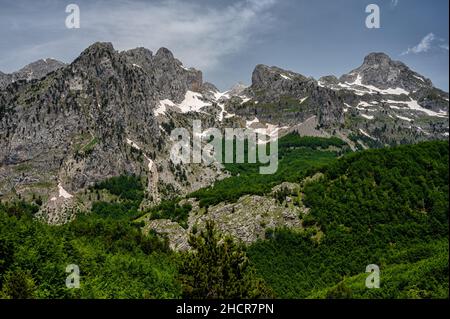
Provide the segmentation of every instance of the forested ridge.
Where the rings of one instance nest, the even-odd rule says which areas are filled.
[[[307,223],[317,223],[324,234],[319,244],[305,232],[300,234],[277,229],[271,234],[272,240],[257,243],[249,248],[249,254],[259,271],[279,296],[290,298],[314,296],[327,296],[327,287],[330,296],[377,297],[393,298],[434,297],[448,297],[448,142],[431,142],[388,149],[374,150],[351,154],[322,169],[324,178],[305,187],[304,203],[311,208]],[[368,264],[377,264],[381,270],[381,289],[368,289],[364,288],[364,275],[358,283],[356,291],[351,294],[351,288],[343,289],[345,285],[353,286],[350,278],[364,272]],[[333,288],[341,292],[333,294]],[[317,294],[317,290],[322,290],[322,294]]]
[[[79,216],[72,222],[62,226],[44,225],[33,217],[39,207],[35,204],[20,202],[0,204],[0,298],[245,298],[264,297],[291,298],[448,298],[448,142],[433,142],[352,153],[335,149],[343,146],[341,141],[288,136],[280,144],[280,170],[273,176],[257,178],[256,167],[229,166],[232,177],[191,195],[206,206],[225,201],[232,201],[247,193],[266,195],[272,186],[284,181],[299,182],[307,176],[320,172],[322,177],[305,185],[302,196],[303,204],[310,209],[307,215],[302,217],[305,224],[320,229],[321,237],[313,236],[308,228],[294,232],[283,229],[269,230],[269,239],[244,247],[228,238],[222,242],[212,223],[207,230],[191,235],[190,241],[197,252],[175,253],[168,248],[167,240],[154,233],[144,234],[141,229],[139,205],[143,198],[143,182],[136,176],[115,177],[94,187],[93,192],[107,192],[116,199],[110,203],[99,199],[88,212]],[[186,206],[178,208],[173,200],[162,204],[159,215],[183,221],[190,208]],[[379,265],[381,272],[381,289],[365,288],[366,268],[369,264]],[[77,264],[81,272],[81,289],[67,289],[65,267],[70,264]]]

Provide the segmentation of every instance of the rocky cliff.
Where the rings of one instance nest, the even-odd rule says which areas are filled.
[[[123,174],[132,174],[147,177],[149,201],[157,200],[162,194],[169,193],[173,196],[188,189],[194,189],[208,184],[217,178],[218,171],[212,168],[191,167],[195,174],[177,171],[168,160],[169,139],[167,130],[162,129],[165,122],[177,122],[176,114],[171,116],[169,111],[162,116],[157,111],[163,100],[183,101],[186,95],[193,94],[202,87],[202,72],[186,68],[166,49],[160,49],[155,56],[145,48],[118,53],[110,43],[96,43],[87,49],[71,64],[55,71],[38,81],[13,82],[0,92],[0,178],[0,190],[2,198],[17,197],[27,198],[38,197],[44,201],[43,214],[53,222],[62,222],[73,215],[79,207],[76,196],[78,192],[106,178]]]
[[[361,66],[340,78],[329,76],[316,80],[291,71],[260,65],[255,66],[250,87],[241,83],[222,93],[212,84],[203,82],[201,71],[186,67],[165,47],[154,53],[142,47],[118,53],[110,43],[95,43],[84,51],[69,66],[52,59],[41,60],[11,74],[0,73],[0,199],[24,198],[29,200],[38,198],[43,203],[40,215],[49,222],[60,223],[67,221],[88,204],[80,194],[87,188],[109,177],[125,174],[141,176],[147,185],[145,205],[150,205],[165,198],[184,194],[209,185],[226,176],[219,162],[209,166],[198,165],[174,165],[169,159],[171,130],[177,127],[190,128],[194,119],[201,119],[204,127],[247,127],[255,129],[266,128],[269,135],[296,131],[305,135],[341,137],[355,148],[375,147],[448,137],[448,94],[434,87],[430,81],[400,62],[392,61],[386,54],[376,53],[368,55]]]
[[[434,87],[430,80],[407,67],[404,63],[392,60],[389,56],[383,53],[371,53],[365,57],[362,65],[337,79],[333,76],[327,76],[318,80],[319,85],[339,92],[344,102],[345,124],[342,129],[356,141],[365,147],[377,145],[381,146],[403,143],[411,143],[423,140],[448,138],[448,119],[449,97],[447,93]]]
[[[48,74],[57,70],[65,66],[65,64],[61,62],[54,59],[49,58],[47,59],[42,59],[29,64],[18,71],[14,72],[10,74],[5,74],[0,71],[0,89],[4,89],[8,85],[15,82],[20,81],[26,81],[37,80],[42,78]]]

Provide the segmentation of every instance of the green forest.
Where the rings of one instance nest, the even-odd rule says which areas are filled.
[[[321,177],[305,185],[301,199],[310,210],[307,216],[300,216],[305,224],[320,230],[320,238],[313,235],[308,227],[301,231],[273,229],[267,231],[267,239],[245,246],[219,234],[212,220],[204,229],[191,234],[189,242],[193,250],[186,252],[174,252],[169,249],[167,239],[153,232],[147,234],[142,231],[142,215],[150,212],[138,210],[144,197],[144,184],[139,176],[117,176],[92,187],[91,192],[107,192],[119,199],[111,202],[99,200],[92,205],[92,210],[79,215],[73,222],[60,226],[50,226],[35,219],[39,206],[35,203],[16,202],[0,204],[0,298],[252,298],[448,298],[449,281],[448,178],[449,142],[430,142],[382,149],[351,152],[340,139],[302,138],[290,135],[280,139],[279,147],[280,159],[278,172],[273,175],[258,175],[256,165],[226,165],[232,176],[187,196],[199,200],[201,205],[206,207],[223,201],[232,202],[245,194],[268,195],[272,187],[285,181],[300,182],[305,178],[320,173]],[[150,211],[152,218],[170,218],[184,227],[191,206],[178,204],[180,199],[164,202]],[[371,263],[380,267],[380,289],[366,289],[366,268]],[[66,265],[75,264],[80,267],[80,289],[66,288]]]
[[[325,234],[319,244],[306,234],[295,234],[285,230],[275,230],[271,235],[271,240],[257,243],[249,249],[249,254],[259,271],[279,296],[289,298],[303,297],[352,296],[356,298],[448,298],[448,143],[435,142],[384,150],[373,150],[349,155],[322,169],[325,177],[318,182],[310,184],[305,189],[305,204],[311,208],[309,223],[317,223]],[[365,267],[370,264],[377,264],[382,270],[382,285],[380,289],[366,289],[364,285]]]

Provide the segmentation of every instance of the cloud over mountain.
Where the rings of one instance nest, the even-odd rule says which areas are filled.
[[[409,48],[400,55],[415,54],[426,53],[433,49],[440,48],[448,51],[448,44],[440,44],[439,46],[439,42],[444,42],[444,40],[440,38],[438,38],[434,33],[430,33],[423,37],[422,39],[418,44],[410,48]]]

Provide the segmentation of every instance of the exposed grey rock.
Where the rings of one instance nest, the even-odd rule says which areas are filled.
[[[219,91],[216,86],[211,83],[207,82],[204,82],[200,90],[200,92],[206,100],[211,101],[211,104],[219,102],[217,101],[216,100],[216,94],[219,94]],[[215,110],[213,108],[212,112],[216,111],[217,113],[218,109],[216,107]]]
[[[58,183],[62,183],[67,191],[74,194],[104,179],[123,174],[134,174],[140,176],[147,176],[149,200],[158,200],[165,196],[175,196],[205,186],[217,179],[221,169],[198,166],[185,168],[183,175],[167,161],[171,143],[166,132],[161,129],[161,121],[155,117],[154,111],[158,106],[161,99],[183,100],[187,90],[195,90],[202,85],[201,72],[183,67],[167,49],[162,49],[154,56],[147,50],[142,48],[120,53],[116,52],[111,43],[95,43],[84,51],[73,63],[56,71],[37,81],[13,83],[0,93],[0,191],[10,197],[20,193],[23,198],[30,198],[34,194],[41,196],[46,204],[57,189]],[[60,213],[65,215],[65,200],[42,206],[44,210],[48,208],[48,222],[68,219],[54,217],[57,205],[61,209]],[[192,127],[188,115],[169,114],[167,118],[184,127]],[[206,123],[215,119],[210,115],[201,115]]]
[[[274,194],[278,192],[279,191],[286,191],[290,193],[291,194],[296,194],[300,191],[301,187],[300,185],[296,183],[284,182],[272,188],[272,194]]]
[[[1,89],[5,87],[12,82],[11,79],[11,75],[6,74],[0,71],[0,89]]]
[[[392,60],[385,53],[372,53],[365,57],[363,64],[349,73],[342,76],[338,81],[332,76],[324,77],[319,80],[319,85],[337,91],[345,105],[345,112],[346,124],[337,130],[336,134],[345,138],[350,137],[364,148],[375,146],[394,145],[402,143],[412,143],[424,140],[448,138],[448,94],[434,87],[430,80],[407,67],[404,63]]]
[[[172,250],[179,251],[185,251],[189,249],[188,238],[190,234],[177,223],[169,220],[162,219],[160,220],[152,220],[148,222],[144,229],[144,233],[147,233],[151,230],[162,236],[167,238],[169,242],[169,246]]]
[[[10,74],[5,74],[0,71],[0,90],[5,88],[8,85],[14,82],[19,81],[29,81],[43,78],[50,73],[55,71],[65,66],[65,64],[59,61],[53,59],[47,58],[49,59],[42,59],[29,64],[18,71],[14,72]]]
[[[192,68],[187,68],[166,48],[159,49],[156,54],[143,47],[118,53],[110,43],[95,43],[81,53],[79,57],[68,66],[51,59],[36,62],[11,75],[0,73],[0,118],[0,198],[7,199],[20,195],[26,199],[39,195],[45,202],[40,217],[54,223],[61,223],[71,219],[83,205],[82,200],[77,194],[84,189],[106,178],[123,174],[133,174],[147,178],[147,192],[142,207],[150,206],[162,199],[184,194],[212,184],[216,180],[226,177],[220,164],[176,166],[167,158],[171,147],[170,132],[175,127],[191,128],[193,119],[200,119],[204,128],[244,127],[247,120],[258,118],[258,128],[270,123],[279,127],[280,133],[293,132],[311,136],[339,136],[353,147],[375,147],[433,139],[448,138],[448,93],[433,87],[431,81],[408,69],[403,63],[393,61],[383,54],[372,54],[365,58],[364,64],[339,80],[331,75],[317,81],[289,70],[259,65],[254,69],[251,87],[240,84],[221,94],[213,84],[203,82],[201,72]],[[190,111],[185,99],[189,90],[195,93],[195,101],[202,105],[201,109]],[[70,200],[57,196],[57,200],[51,201],[58,189],[58,183],[75,196]],[[171,105],[165,109],[161,108],[162,100]],[[217,212],[219,218],[226,209],[222,207]],[[234,234],[240,238],[247,238],[244,234]]]
[[[398,61],[394,61],[387,55],[383,53],[372,53],[366,56],[362,65],[348,74],[344,75],[340,78],[341,82],[353,83],[359,75],[362,84],[367,85],[372,85],[380,89],[397,88],[402,88],[409,92],[415,91],[424,87],[433,87],[432,82],[428,79],[413,71],[403,63]]]
[[[332,75],[328,75],[330,76],[325,76],[320,78],[318,82],[327,87],[331,86],[336,85],[339,83],[339,79],[336,76]]]
[[[278,203],[273,197],[255,196],[246,195],[242,197],[235,203],[228,204],[223,203],[210,207],[206,210],[199,208],[198,202],[191,199],[188,202],[194,207],[189,215],[188,224],[190,228],[184,229],[177,223],[166,220],[148,220],[143,228],[147,233],[150,229],[167,237],[171,248],[175,250],[185,250],[189,249],[188,238],[195,228],[199,231],[204,228],[207,220],[212,220],[221,234],[230,236],[234,239],[247,245],[255,242],[260,239],[266,239],[266,230],[280,228],[288,228],[295,231],[299,231],[303,229],[302,222],[300,216],[307,213],[308,209],[304,207],[293,206],[292,199],[289,203],[285,204]],[[300,186],[297,185],[291,184],[296,189]]]
[[[331,89],[320,87],[317,82],[313,79],[291,71],[281,69],[277,67],[270,67],[260,64],[254,69],[252,77],[252,85],[247,89],[242,92],[243,95],[251,97],[252,101],[241,104],[228,105],[232,112],[250,119],[255,116],[260,120],[279,125],[287,125],[291,126],[302,122],[313,116],[317,116],[319,124],[324,127],[337,126],[343,123],[343,110],[344,106],[337,93]]]
[[[238,83],[232,86],[228,92],[229,95],[232,96],[237,96],[241,95],[244,91],[244,90],[248,88],[248,86],[241,82]]]
[[[211,83],[207,82],[205,82],[204,84],[203,82],[202,89],[204,91],[214,92],[213,93],[219,92],[219,91],[215,85]]]

